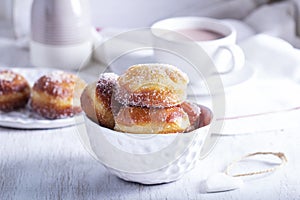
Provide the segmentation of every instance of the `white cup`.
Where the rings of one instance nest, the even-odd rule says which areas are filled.
[[[166,48],[172,48],[172,46],[181,43],[192,40],[202,48],[212,60],[216,67],[217,74],[221,75],[231,73],[231,72],[240,70],[243,68],[245,61],[245,57],[243,51],[236,43],[236,32],[234,28],[220,20],[202,17],[179,17],[177,18],[170,18],[159,21],[155,23],[151,26],[153,34],[166,43],[167,40],[171,45]],[[161,54],[154,50],[158,62],[176,62],[174,64],[184,71],[187,71],[183,63],[180,63],[175,57],[169,56],[169,57],[165,54]],[[197,32],[199,30],[205,32]],[[190,34],[186,34],[188,30]],[[191,35],[192,31],[194,35]],[[204,70],[210,70],[209,68]]]

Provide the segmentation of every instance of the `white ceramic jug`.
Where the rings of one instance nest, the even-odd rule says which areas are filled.
[[[31,33],[30,52],[31,62],[34,66],[39,67],[59,68],[66,69],[77,69],[85,65],[89,61],[92,48],[92,31],[90,17],[89,0],[34,0],[32,5],[31,24]]]

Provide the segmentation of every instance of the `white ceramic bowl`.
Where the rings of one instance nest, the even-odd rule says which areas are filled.
[[[86,129],[80,131],[80,136],[87,150],[112,173],[125,180],[145,184],[155,184],[171,182],[177,180],[193,168],[200,157],[200,153],[209,131],[210,124],[212,120],[212,115],[210,110],[203,106],[201,115],[202,121],[206,121],[206,125],[191,132],[182,134],[132,134],[119,132],[102,127],[92,121],[86,117]]]

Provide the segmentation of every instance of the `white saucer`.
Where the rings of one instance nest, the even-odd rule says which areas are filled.
[[[220,77],[222,81],[224,89],[224,93],[226,90],[230,89],[235,86],[239,85],[247,81],[253,76],[254,72],[254,70],[252,66],[247,63],[246,63],[244,67],[241,70],[226,74],[222,75],[220,75]],[[202,96],[213,95],[222,92],[222,88],[220,88],[220,90],[213,91],[209,91],[209,89],[205,81],[200,81],[199,84],[193,84],[193,83],[189,85],[188,94],[188,96],[194,96],[192,95],[198,96]]]
[[[221,75],[221,78],[225,89],[230,87],[238,85],[242,83],[243,83],[248,80],[253,76],[254,72],[254,70],[250,64],[246,62],[245,66],[241,70],[230,73],[223,75]]]

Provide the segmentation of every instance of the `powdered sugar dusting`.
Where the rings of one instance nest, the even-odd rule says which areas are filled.
[[[66,72],[61,71],[57,70],[59,71],[55,71],[47,75],[46,76],[46,77],[49,81],[59,83],[71,81],[70,76],[71,78],[71,74],[66,73]]]
[[[101,80],[101,79],[113,81],[117,80],[117,79],[119,76],[117,74],[113,73],[103,73],[99,75],[99,80]]]
[[[136,93],[131,93],[127,91],[122,89],[118,84],[116,87],[116,100],[125,105],[135,106],[150,107],[160,108],[169,107],[175,106],[183,102],[186,96],[185,94],[181,95],[176,95],[164,89],[159,90],[153,90],[148,92]]]
[[[134,84],[129,84],[131,90],[135,90],[135,89],[140,87],[146,83],[164,84],[171,85],[176,81],[181,83],[183,84],[187,84],[189,80],[188,79],[187,75],[174,66],[167,64],[137,64],[139,65],[134,65],[129,68],[124,74],[120,76],[120,81],[119,81],[122,85],[122,82],[127,83],[132,83]]]
[[[10,71],[3,71],[1,72],[0,73],[0,81],[4,81],[11,82],[15,79],[17,75],[14,73]]]
[[[56,95],[60,96],[69,95],[73,95],[74,91],[74,86],[77,80],[80,80],[75,75],[61,71],[55,71],[53,72],[43,76],[39,79],[37,81],[34,85],[33,89],[39,89],[46,92],[51,95]]]
[[[104,74],[100,74],[99,79],[96,86],[102,94],[103,95],[107,95],[105,96],[111,97],[113,92],[116,85],[117,80],[119,76],[117,74],[113,73],[102,73]]]
[[[132,66],[122,75],[119,77],[118,82],[116,89],[116,96],[117,100],[123,104],[135,106],[158,107],[168,107],[177,105],[182,102],[183,102],[186,97],[186,89],[188,81],[189,81],[187,75],[174,66],[167,64],[154,64],[140,64]]]
[[[186,73],[183,72],[178,68],[174,66],[169,64],[157,63],[149,63],[145,64],[138,64],[131,67],[146,67],[151,68],[151,72],[153,75],[153,73],[165,75],[169,76],[168,72],[175,73],[177,73],[178,77],[181,77],[184,81],[188,83],[189,81],[189,79]],[[131,68],[130,66],[129,70]]]

